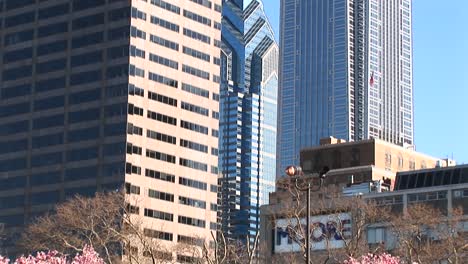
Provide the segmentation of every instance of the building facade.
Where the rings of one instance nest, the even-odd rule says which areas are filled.
[[[221,78],[220,127],[220,147],[219,156],[220,178],[220,214],[221,229],[228,238],[240,239],[247,236],[254,237],[259,230],[259,206],[268,203],[268,193],[274,191],[276,174],[276,149],[277,95],[278,78],[277,74],[278,60],[278,48],[274,38],[272,29],[264,12],[262,2],[257,0],[229,0],[223,2]]]
[[[18,230],[35,217],[75,194],[92,195],[97,191],[118,189],[125,185],[129,196],[137,198],[139,209],[138,213],[144,220],[145,234],[151,234],[169,244],[195,237],[211,238],[211,229],[216,229],[216,205],[217,201],[219,105],[221,26],[221,0],[187,1],[136,1],[86,0],[62,1],[8,0],[0,2],[0,19],[2,23],[0,51],[0,73],[0,221],[11,231]],[[13,241],[9,240],[6,248],[13,248]]]
[[[412,61],[412,0],[395,1],[373,0],[298,0],[281,0],[280,73],[278,147],[278,168],[284,168],[289,165],[298,164],[300,148],[318,145],[320,138],[332,136],[350,141],[377,138],[399,145],[414,145]]]
[[[398,172],[434,168],[440,165],[445,166],[446,161],[415,151],[411,148],[407,148],[389,143],[385,141],[377,139],[371,139],[359,141],[347,142],[330,137],[319,140],[322,145],[303,149],[300,153],[300,164],[305,172],[317,172],[322,171],[324,167],[328,167],[329,171],[325,180],[325,185],[334,185],[338,187],[342,187],[352,181],[354,183],[366,182],[377,180],[388,179],[393,187],[395,183],[396,176]]]

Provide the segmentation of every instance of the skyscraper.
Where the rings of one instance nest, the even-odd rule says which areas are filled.
[[[281,0],[280,98],[279,107],[280,123],[278,141],[279,150],[278,169],[291,164],[298,164],[300,149],[319,144],[320,138],[331,136],[351,141],[372,138],[378,138],[399,145],[413,144],[413,105],[411,0],[392,1],[378,0]]]
[[[272,29],[264,12],[261,1],[255,0],[228,0],[223,2],[221,77],[220,136],[220,149],[219,158],[221,173],[220,179],[221,191],[220,195],[221,225],[222,230],[228,238],[242,239],[248,236],[255,237],[259,227],[259,206],[268,203],[268,193],[274,191],[275,184],[277,103],[277,92],[278,78],[277,73],[278,49]]]
[[[210,229],[216,229],[217,212],[218,149],[221,16],[221,0],[162,1],[90,0],[37,1],[33,0],[0,0],[0,20],[2,24],[0,51],[0,73],[0,221],[11,231],[21,227],[33,218],[74,194],[91,195],[100,190],[120,188],[125,185],[129,196],[138,197],[139,215],[144,219],[145,233],[160,239],[165,243],[184,241],[193,237],[211,238]]]

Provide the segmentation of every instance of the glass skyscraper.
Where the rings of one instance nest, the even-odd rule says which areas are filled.
[[[274,191],[276,174],[276,143],[278,67],[278,49],[271,26],[264,12],[261,1],[255,0],[225,0],[223,4],[221,74],[220,127],[220,149],[219,153],[220,181],[220,199],[221,227],[226,237],[238,239],[253,238],[257,233],[259,226],[259,209],[261,205],[268,203],[268,196],[270,192]]]
[[[305,147],[318,145],[320,138],[331,136],[351,141],[372,138],[378,138],[398,145],[412,145],[414,141],[413,136],[413,106],[411,0],[388,1],[384,0],[281,0],[280,81],[279,104],[278,169],[284,169],[287,165],[298,164],[300,150]]]
[[[0,73],[0,222],[6,226],[6,231],[14,237],[31,219],[53,208],[55,204],[77,194],[89,196],[100,190],[114,190],[124,186],[129,197],[138,202],[132,212],[143,220],[144,234],[156,238],[163,246],[198,239],[211,239],[211,231],[217,229],[218,146],[221,27],[221,0],[164,1],[160,0],[63,0],[47,1],[25,0],[0,0]],[[173,259],[188,261],[190,257],[174,251]],[[14,240],[7,240],[1,249],[14,250]]]

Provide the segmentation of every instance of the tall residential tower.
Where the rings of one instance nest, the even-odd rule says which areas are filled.
[[[275,170],[276,160],[277,89],[278,81],[277,71],[278,63],[278,48],[274,38],[272,29],[265,15],[261,1],[257,0],[227,0],[223,2],[221,76],[220,135],[220,151],[219,155],[221,192],[220,193],[221,227],[227,238],[241,239],[248,236],[255,237],[259,228],[259,206],[268,203],[268,193],[274,191],[276,174]]]
[[[175,243],[194,238],[211,238],[210,229],[216,229],[217,214],[218,134],[221,30],[221,0],[162,1],[92,0],[58,0],[54,1],[18,0],[0,1],[1,42],[0,47],[0,222],[4,223],[9,231],[19,231],[24,224],[74,194],[91,195],[100,190],[116,189],[125,185],[129,196],[137,197],[139,209],[134,211],[144,220],[145,235],[152,236],[164,243]],[[182,262],[189,257],[176,254],[172,256]],[[14,246],[8,241],[7,249]]]
[[[372,138],[378,138],[394,144],[405,145],[414,145],[413,132],[412,30],[411,11],[411,0],[388,1],[384,0],[281,0],[281,32],[279,120],[280,124],[278,140],[279,154],[278,169],[299,162],[299,152],[302,148],[318,145],[320,138],[332,136],[350,141]]]

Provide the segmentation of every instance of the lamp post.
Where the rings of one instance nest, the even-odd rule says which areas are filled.
[[[311,249],[310,240],[311,235],[310,224],[310,198],[311,192],[315,192],[320,190],[323,184],[323,180],[324,180],[329,169],[328,167],[324,167],[322,171],[319,173],[319,177],[320,183],[316,186],[312,185],[311,180],[306,180],[306,184],[302,186],[299,185],[297,176],[303,176],[304,174],[300,166],[288,166],[285,170],[286,175],[292,177],[296,176],[295,183],[294,187],[298,190],[303,192],[305,191],[307,192],[306,207],[306,264],[310,264],[310,247]]]

